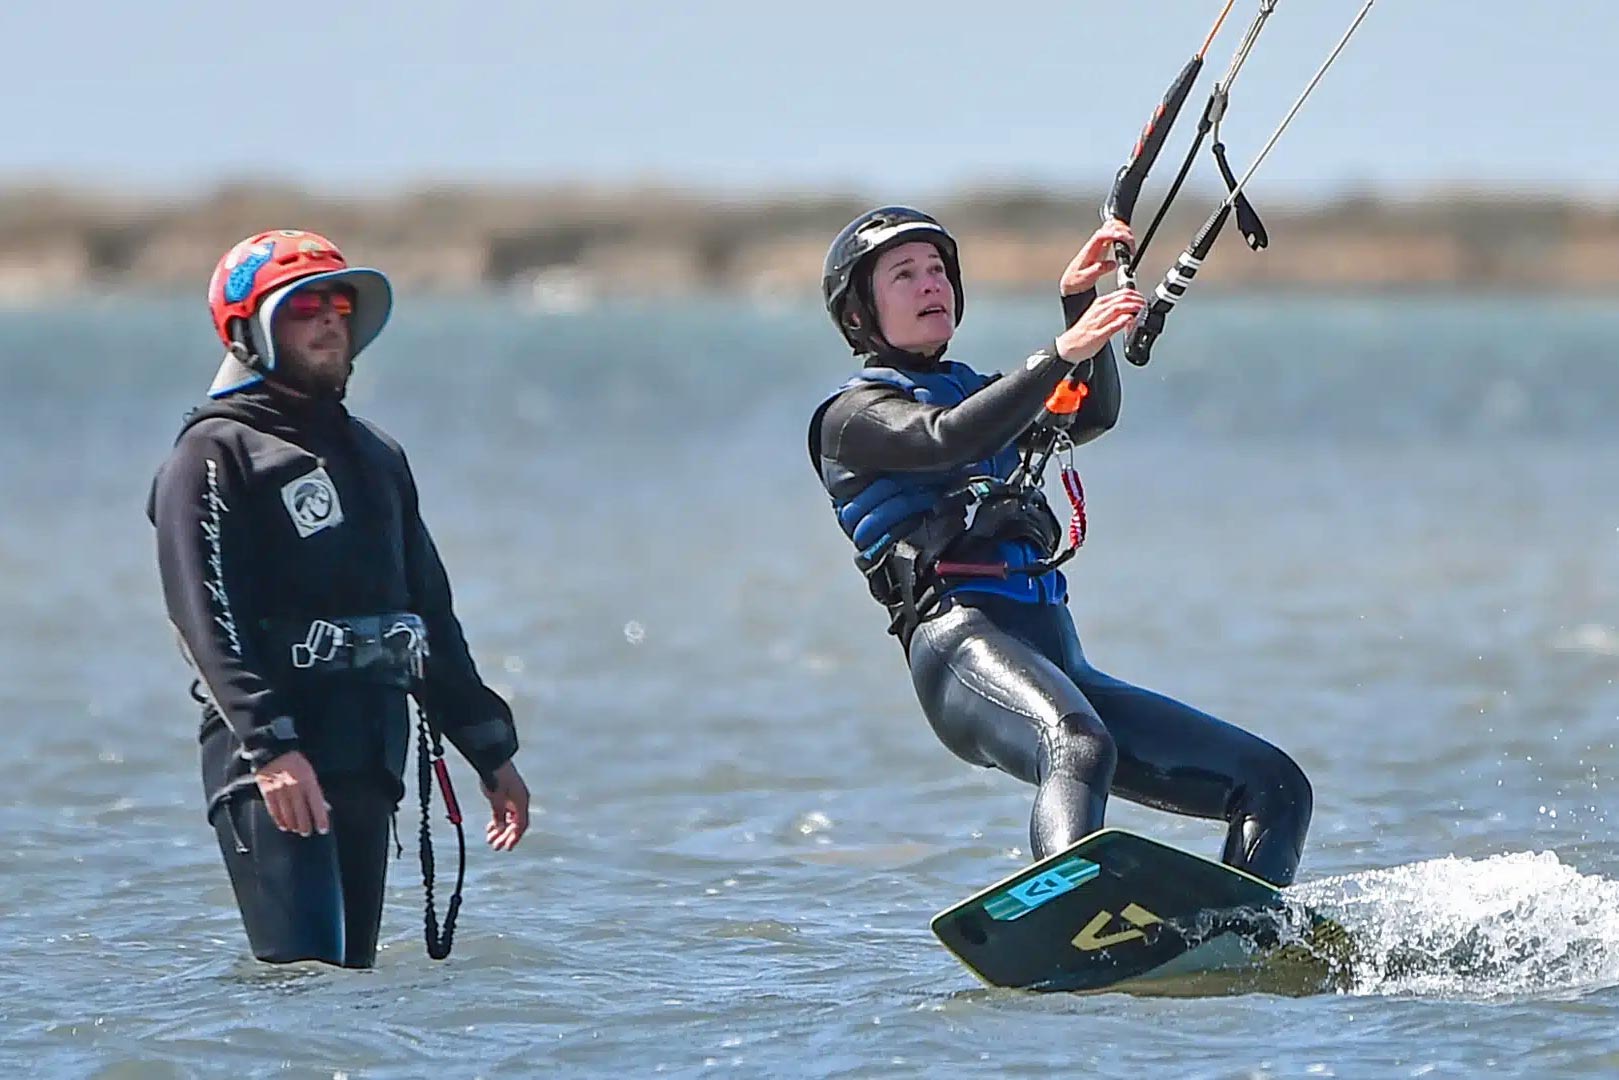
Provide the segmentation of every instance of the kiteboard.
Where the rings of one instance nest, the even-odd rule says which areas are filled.
[[[1022,870],[934,916],[931,925],[939,940],[970,970],[989,986],[1044,991],[1093,992],[1113,989],[1178,994],[1254,991],[1299,994],[1330,990],[1348,976],[1350,941],[1344,927],[1296,901],[1287,901],[1276,887],[1247,873],[1125,830],[1110,828],[1093,833],[1067,849]]]

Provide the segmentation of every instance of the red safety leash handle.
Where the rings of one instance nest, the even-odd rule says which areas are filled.
[[[446,763],[443,758],[436,758],[433,762],[434,772],[442,795],[446,805],[448,821],[459,826],[462,822],[461,812],[455,795]]]

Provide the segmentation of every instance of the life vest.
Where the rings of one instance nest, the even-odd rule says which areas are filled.
[[[810,428],[810,454],[831,499],[839,525],[857,549],[855,563],[867,577],[873,596],[895,615],[889,630],[907,641],[917,622],[949,592],[989,592],[1028,602],[1058,603],[1066,600],[1066,581],[1055,569],[1033,574],[1016,572],[1053,554],[1060,536],[1059,527],[1039,489],[1014,490],[1007,484],[1019,462],[1018,450],[1010,444],[983,460],[940,470],[862,473],[820,455],[819,419],[827,404],[843,392],[863,384],[877,383],[895,386],[919,402],[945,407],[956,406],[993,379],[955,361],[941,361],[933,371],[915,371],[877,365],[862,368],[823,401]],[[1012,570],[1004,576],[940,580],[933,567],[946,554],[1001,564]]]

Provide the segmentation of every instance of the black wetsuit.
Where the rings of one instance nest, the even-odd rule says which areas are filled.
[[[393,440],[334,401],[296,398],[262,386],[209,402],[188,416],[175,445],[154,479],[148,513],[157,530],[158,559],[168,614],[199,677],[192,692],[203,705],[200,738],[204,791],[254,953],[265,961],[316,959],[358,967],[373,963],[382,901],[389,823],[402,793],[411,723],[407,693],[414,692],[436,727],[479,772],[485,782],[518,748],[510,709],[480,680],[454,612],[445,569],[418,512],[416,488],[404,453]],[[254,783],[254,770],[292,749],[309,758],[332,808],[332,833],[304,838],[275,828]],[[333,649],[307,629],[317,620],[355,626],[376,615],[379,634],[418,615],[428,650],[420,665],[353,663],[364,651]]]
[[[1063,596],[1032,602],[988,591],[950,590],[908,635],[901,633],[918,698],[937,736],[956,756],[1038,785],[1029,833],[1036,859],[1061,850],[1102,825],[1109,793],[1156,808],[1230,823],[1222,860],[1281,886],[1293,881],[1310,819],[1313,796],[1304,774],[1286,754],[1263,740],[1185,704],[1102,673],[1087,663]],[[976,461],[1021,438],[1068,367],[1049,348],[951,408],[923,403],[896,386],[868,382],[845,390],[818,410],[810,431],[811,452],[829,491],[851,477],[896,476]],[[1090,391],[1068,431],[1075,443],[1087,442],[1111,428],[1119,411],[1119,378],[1112,351],[1104,348],[1088,377]],[[891,350],[867,359],[867,364],[924,373],[940,360]],[[981,557],[988,537],[967,536],[945,558]],[[1083,304],[1064,305],[1071,324]]]

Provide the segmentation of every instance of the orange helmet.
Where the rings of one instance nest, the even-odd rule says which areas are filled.
[[[208,393],[217,398],[258,382],[276,366],[270,320],[278,303],[297,288],[319,281],[342,283],[355,291],[355,307],[350,319],[351,355],[356,355],[380,333],[391,311],[392,293],[387,278],[379,270],[349,266],[340,249],[327,238],[311,231],[283,229],[258,233],[235,244],[218,263],[208,284],[208,302],[216,332],[228,351]]]

